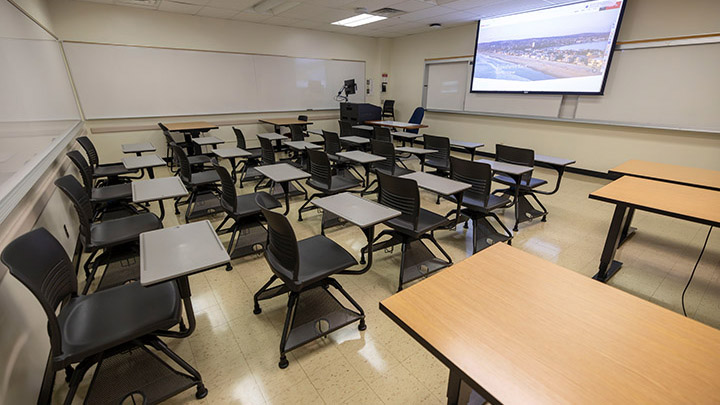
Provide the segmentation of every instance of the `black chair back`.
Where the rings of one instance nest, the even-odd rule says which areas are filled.
[[[425,111],[423,107],[417,107],[414,111],[411,117],[408,122],[414,124],[421,124],[424,117],[424,113]],[[409,129],[405,131],[417,134],[420,131],[417,129]]]
[[[353,131],[352,127],[353,125],[350,121],[339,120],[340,136],[343,137],[353,136]]]
[[[373,138],[376,140],[386,142],[392,142],[392,136],[389,128],[381,127],[374,127],[373,130]]]
[[[166,131],[168,131],[168,129],[163,123],[159,122],[158,121],[158,126],[159,126],[161,130]]]
[[[66,154],[76,167],[81,175],[84,187],[89,196],[92,194],[93,180],[93,170],[84,157],[78,150],[74,150],[67,153]]]
[[[266,193],[259,193],[255,199],[262,212],[266,219],[268,228],[268,241],[265,256],[272,270],[282,278],[287,278],[296,281],[298,280],[299,266],[299,256],[297,239],[290,223],[286,216],[280,213],[271,211],[271,207],[276,207],[278,202]]]
[[[212,158],[211,162],[221,181],[221,195],[220,202],[223,209],[229,214],[231,214],[235,212],[237,208],[237,195],[234,182],[230,174],[225,167],[221,166],[216,159]]]
[[[236,146],[241,149],[247,149],[246,142],[244,135],[241,130],[235,127],[232,127],[233,130],[236,137]]]
[[[432,149],[437,151],[427,155],[427,158],[431,158],[438,162],[444,163],[448,168],[450,164],[450,157],[451,147],[449,138],[434,135],[424,134],[423,137],[425,149]]]
[[[175,144],[171,146],[176,160],[180,169],[178,173],[182,181],[186,183],[190,183],[192,176],[192,169],[186,153],[180,146]]]
[[[530,167],[534,167],[534,151],[530,149],[521,148],[499,144],[496,144],[496,161]],[[529,182],[532,177],[532,171],[522,175],[521,183],[529,184]]]
[[[487,204],[491,192],[492,170],[489,164],[461,159],[456,157],[451,157],[451,179],[470,184],[472,187],[464,192],[464,196],[472,197]]]
[[[258,138],[260,143],[261,149],[261,159],[263,165],[270,165],[276,163],[275,152],[272,143],[269,139],[263,138]]]
[[[89,161],[92,167],[98,166],[99,162],[98,155],[93,143],[91,142],[89,138],[85,136],[77,137],[77,141],[85,151]]]
[[[418,224],[420,208],[420,201],[419,188],[415,180],[392,176],[380,172],[377,174],[379,183],[379,195],[378,202],[383,205],[393,208],[401,212],[399,219],[409,222],[416,230]]]
[[[304,139],[303,125],[296,125],[294,124],[289,126],[290,127],[291,135],[291,140],[294,141],[303,141]]]
[[[384,100],[382,110],[382,115],[385,116],[394,116],[394,106],[395,100]]]
[[[394,145],[390,142],[379,141],[372,139],[371,142],[371,150],[372,154],[386,158],[385,160],[376,162],[372,164],[374,169],[379,169],[384,170],[390,173],[394,173],[396,165],[395,160],[395,150]]]
[[[73,175],[66,175],[55,180],[54,184],[71,200],[78,216],[79,222],[80,237],[83,245],[87,247],[90,241],[90,230],[93,217],[93,210],[89,195],[81,184],[77,180]]]
[[[338,133],[322,130],[325,143],[325,152],[328,154],[334,155],[342,150],[342,146],[339,137]]]
[[[40,303],[48,319],[48,330],[51,346],[52,356],[56,357],[62,354],[62,342],[60,329],[56,313],[59,304],[71,297],[77,296],[77,281],[72,264],[61,244],[44,228],[39,228],[22,235],[8,244],[3,250],[0,259],[7,267],[12,275],[28,288]]]
[[[309,150],[307,151],[310,162],[310,170],[311,180],[318,185],[321,185],[330,190],[332,183],[332,170],[329,158],[325,152],[317,150]]]

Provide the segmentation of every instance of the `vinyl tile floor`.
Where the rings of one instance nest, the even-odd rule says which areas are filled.
[[[233,260],[233,271],[217,269],[191,276],[192,300],[198,324],[195,333],[187,339],[164,339],[174,351],[199,370],[210,393],[204,400],[195,400],[193,388],[170,399],[166,403],[224,404],[438,404],[446,402],[447,368],[379,311],[379,302],[397,291],[401,249],[376,252],[372,269],[364,275],[342,275],[335,277],[366,312],[367,331],[359,332],[355,323],[288,353],[289,368],[278,369],[279,345],[287,303],[284,296],[262,302],[263,313],[253,315],[252,296],[272,275],[263,255],[253,255]],[[607,284],[681,313],[681,295],[702,246],[709,227],[644,212],[637,212],[633,224],[639,230],[615,255],[625,265]],[[513,246],[590,277],[596,272],[614,206],[588,199],[588,194],[609,181],[573,174],[565,174],[558,194],[539,197],[549,211],[547,222],[534,221],[521,224],[512,241]],[[720,326],[720,231],[711,235],[704,255],[686,295],[688,316],[715,327]],[[472,254],[471,230],[460,226],[454,231],[438,231],[435,236],[456,263]],[[303,222],[297,222],[297,210],[303,202],[302,196],[291,198],[290,219],[299,240],[319,233],[321,214],[315,211],[305,212]],[[357,256],[366,242],[362,232],[350,224],[326,230],[327,235]],[[436,206],[434,194],[421,190],[422,207],[444,215],[454,207],[446,200]],[[61,403],[68,389],[59,372],[53,402]],[[184,207],[177,217],[169,207],[164,223],[166,227],[184,223]],[[92,370],[86,375],[74,402],[81,403],[91,379]],[[534,176],[549,179],[552,187],[555,177],[553,170],[536,169]],[[510,229],[513,224],[513,210],[507,209],[499,215]],[[248,182],[238,193],[251,193],[255,182]],[[216,227],[225,215],[218,214],[208,218]],[[170,175],[167,169],[160,168],[157,177]],[[417,160],[409,160],[410,168],[418,169]],[[230,235],[222,235],[221,240],[227,244]],[[150,210],[157,211],[157,204],[153,203]]]

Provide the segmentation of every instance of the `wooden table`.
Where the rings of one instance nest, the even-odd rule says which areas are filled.
[[[365,121],[364,124],[377,126],[407,130],[412,130],[424,128],[428,127],[427,125],[396,121],[384,120],[379,121]]]
[[[641,210],[711,226],[720,226],[720,193],[710,190],[628,176],[624,176],[590,194],[588,198],[611,203],[616,205],[602,254],[598,273],[593,278],[606,283],[621,267],[622,263],[613,259],[619,244],[624,226],[628,219],[630,210]]]
[[[458,403],[460,388],[466,384],[492,403],[517,404],[620,404],[643,403],[664,404],[720,402],[720,331],[536,257],[504,244],[496,244],[436,275],[382,301],[379,308],[451,370],[447,403]]]
[[[624,175],[667,182],[677,184],[708,189],[716,191],[720,191],[720,171],[687,167],[683,166],[637,160],[630,160],[608,171],[609,174]],[[628,213],[628,217],[623,228],[619,245],[621,245],[631,237],[637,229],[631,226],[634,210],[631,208]]]

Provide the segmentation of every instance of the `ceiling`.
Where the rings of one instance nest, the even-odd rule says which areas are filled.
[[[266,6],[274,6],[269,11],[259,12],[254,9],[262,0],[85,0],[94,2],[151,9],[161,12],[176,13],[207,17],[334,32],[365,36],[391,38],[435,30],[429,24],[438,23],[442,25],[440,29],[469,23],[484,17],[507,14],[522,11],[548,7],[557,4],[576,2],[578,0],[283,0],[264,0]],[[369,13],[387,7],[403,11],[385,20],[353,28],[331,25],[332,22],[347,18],[362,13],[357,9],[364,9]]]

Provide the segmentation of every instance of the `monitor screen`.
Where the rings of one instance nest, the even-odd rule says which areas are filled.
[[[602,94],[624,8],[624,0],[592,0],[583,2],[521,13],[485,19],[478,22],[471,88],[471,92],[543,93],[570,94]]]
[[[344,88],[346,95],[351,95],[356,93],[357,87],[355,80],[356,79],[349,79],[344,81]]]

